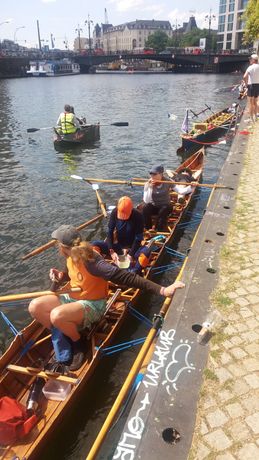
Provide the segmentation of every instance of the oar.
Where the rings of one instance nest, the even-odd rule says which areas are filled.
[[[76,292],[80,292],[81,290],[80,288],[76,287],[75,288],[71,288],[64,290],[58,290],[54,292],[49,290],[20,294],[16,294],[10,295],[0,296],[0,302],[6,302],[20,300],[27,299],[31,299],[47,295],[57,295],[67,293]]]
[[[22,257],[22,260],[25,260],[40,253],[53,246],[57,243],[57,240],[52,240],[47,243],[32,251],[26,255]],[[81,230],[99,220],[102,218],[103,218],[103,214],[98,214],[93,218],[77,227],[77,230]]]
[[[99,189],[99,185],[97,184],[92,184],[92,187],[96,194],[97,199],[99,203],[101,209],[104,217],[107,218],[107,212],[105,206],[105,205],[102,200],[98,190]]]
[[[28,127],[27,132],[30,133],[38,131],[43,130],[53,129],[53,127],[44,127],[42,128],[29,128]]]
[[[104,217],[107,218],[107,212],[104,204],[98,191],[99,187],[98,184],[90,184],[95,192],[98,201]],[[84,182],[91,183],[80,176],[76,175],[71,175],[70,177],[74,179],[79,180],[86,181]]]
[[[80,176],[71,176],[71,177],[90,182],[95,182],[116,184],[133,185],[140,186],[144,186],[148,179],[143,179],[143,182],[137,181],[132,181],[107,179],[93,178],[83,178]],[[204,184],[196,183],[194,180],[194,185],[198,187],[215,188],[228,188],[230,187],[224,185],[218,184]],[[163,183],[177,185],[192,185],[192,183],[188,182],[165,181],[158,181],[158,180],[155,182],[159,183]]]
[[[127,122],[113,122],[115,123],[106,124],[102,124],[99,126],[111,126],[122,127],[129,126],[129,123]],[[38,131],[43,130],[53,129],[53,127],[44,127],[42,128],[29,128],[28,127],[27,132],[30,133]],[[85,125],[88,126],[92,126],[90,125]]]

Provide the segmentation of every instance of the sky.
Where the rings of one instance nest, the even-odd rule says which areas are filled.
[[[105,7],[107,11],[109,23],[116,25],[139,19],[169,20],[171,24],[178,27],[192,15],[194,14],[198,27],[208,27],[208,20],[205,22],[205,15],[211,14],[217,16],[219,1],[197,0],[98,0],[93,1],[77,0],[1,0],[0,15],[0,40],[7,39],[15,40],[22,46],[36,46],[38,38],[36,21],[39,20],[41,37],[43,44],[50,44],[50,33],[55,37],[55,47],[64,49],[64,41],[68,40],[69,48],[72,49],[73,42],[77,35],[76,29],[82,29],[81,36],[88,37],[88,30],[85,21],[90,17],[94,24],[105,22]],[[211,28],[217,28],[217,19],[211,21]]]

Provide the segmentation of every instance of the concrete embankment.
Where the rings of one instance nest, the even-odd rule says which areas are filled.
[[[258,414],[256,410],[256,392],[259,384],[255,354],[258,349],[258,323],[255,317],[259,307],[259,256],[256,251],[259,247],[257,227],[259,223],[259,164],[256,157],[259,137],[259,123],[250,127],[242,121],[225,163],[221,171],[218,182],[227,185],[226,189],[216,189],[212,194],[193,244],[181,278],[186,284],[185,289],[176,292],[146,372],[124,427],[113,459],[126,459],[157,460],[160,456],[164,460],[208,459],[224,460],[257,458]],[[210,312],[216,308],[220,312],[224,320],[208,342],[202,345],[197,341],[197,333]]]

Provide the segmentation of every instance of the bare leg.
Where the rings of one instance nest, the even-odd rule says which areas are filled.
[[[72,340],[76,341],[80,339],[80,335],[77,329],[78,325],[82,324],[84,317],[84,311],[82,305],[78,302],[72,302],[74,303],[64,304],[60,305],[53,309],[50,314],[50,320],[52,325],[56,327]]]
[[[28,309],[31,316],[35,319],[41,324],[47,328],[50,329],[52,325],[50,319],[50,314],[53,309],[60,305],[60,300],[58,296],[54,295],[45,295],[47,296],[40,297],[32,300],[29,305]]]

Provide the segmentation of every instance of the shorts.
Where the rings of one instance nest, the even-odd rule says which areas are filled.
[[[248,97],[255,97],[255,98],[259,96],[259,83],[254,84],[248,85],[248,89],[247,94]]]
[[[86,328],[90,328],[92,323],[99,321],[105,312],[107,300],[106,299],[96,300],[89,300],[75,299],[71,298],[68,294],[60,294],[59,297],[62,304],[72,303],[75,302],[79,302],[82,306],[84,314],[84,318],[82,324],[78,325],[78,330],[81,331]]]

